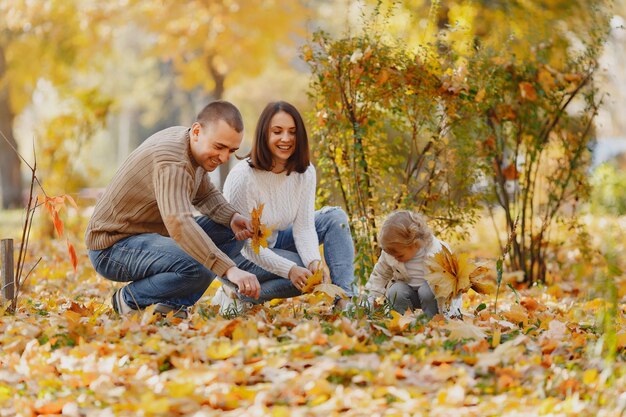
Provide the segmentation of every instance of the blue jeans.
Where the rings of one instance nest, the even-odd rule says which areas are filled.
[[[348,296],[353,296],[354,270],[354,246],[351,235],[347,215],[340,207],[325,207],[315,212],[315,227],[319,242],[324,244],[324,257],[330,273],[331,282],[344,290]],[[256,275],[261,285],[260,298],[254,299],[239,295],[243,301],[259,304],[276,298],[288,298],[301,295],[300,291],[287,279],[267,271],[240,255],[235,260],[239,268],[247,271]],[[277,240],[272,251],[294,262],[299,266],[306,267],[297,252],[294,240],[292,226],[278,233]]]
[[[124,300],[129,306],[136,309],[159,303],[163,303],[177,309],[195,304],[202,296],[215,277],[215,273],[208,269],[184,251],[172,238],[153,233],[130,236],[117,242],[111,247],[101,250],[89,250],[89,258],[97,273],[110,280],[120,282],[131,282],[127,286],[121,289]],[[236,241],[230,229],[214,222],[205,216],[199,216],[195,220],[219,248],[230,258],[237,257],[243,246],[243,241]]]

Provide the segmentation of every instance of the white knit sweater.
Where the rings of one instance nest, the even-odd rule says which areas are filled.
[[[224,186],[224,195],[239,213],[250,216],[252,209],[264,203],[264,208],[261,220],[267,226],[273,228],[273,232],[268,241],[268,247],[274,247],[279,232],[293,225],[293,235],[297,251],[306,267],[314,260],[321,260],[317,235],[314,223],[314,208],[316,181],[315,168],[311,164],[304,173],[279,174],[251,168],[246,159],[238,163],[229,173]],[[265,248],[261,248],[259,254],[254,254],[249,238],[245,243],[242,253],[246,258],[268,271],[285,278],[295,263]]]

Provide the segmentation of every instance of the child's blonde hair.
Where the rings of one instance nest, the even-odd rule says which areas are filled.
[[[425,217],[419,214],[406,210],[398,210],[390,214],[385,220],[382,227],[379,238],[382,249],[386,252],[389,253],[400,247],[406,247],[419,243],[420,247],[429,247],[433,240],[433,234],[426,221]]]

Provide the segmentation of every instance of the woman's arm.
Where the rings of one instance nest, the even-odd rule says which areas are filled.
[[[321,261],[318,236],[315,227],[315,212],[314,208],[316,187],[316,176],[314,166],[310,165],[303,175],[303,186],[298,203],[299,203],[293,226],[293,231],[294,241],[299,255],[302,260],[304,265],[308,267],[313,261]]]
[[[262,201],[258,188],[264,185],[256,183],[252,169],[246,166],[237,166],[231,172],[225,181],[224,190],[224,194],[226,198],[238,212],[246,216],[250,215],[252,209],[257,207]],[[270,249],[261,247],[258,254],[253,251],[250,238],[245,241],[242,251],[242,255],[247,259],[268,271],[287,279],[288,279],[290,269],[297,264],[275,253]]]

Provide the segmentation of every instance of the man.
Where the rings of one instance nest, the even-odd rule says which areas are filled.
[[[187,317],[187,307],[196,303],[216,276],[225,277],[237,286],[241,294],[259,298],[260,286],[255,275],[237,268],[232,260],[242,249],[242,240],[252,236],[250,222],[231,206],[209,180],[206,174],[226,162],[239,147],[243,137],[243,122],[239,110],[229,102],[215,101],[205,107],[190,128],[180,126],[168,128],[152,135],[133,152],[121,166],[97,204],[88,225],[85,238],[90,260],[98,273],[109,280],[131,283],[113,293],[112,306],[118,314],[129,314],[155,303],[155,311],[163,313],[174,311],[176,317]],[[203,215],[194,219],[192,213],[194,208]]]

